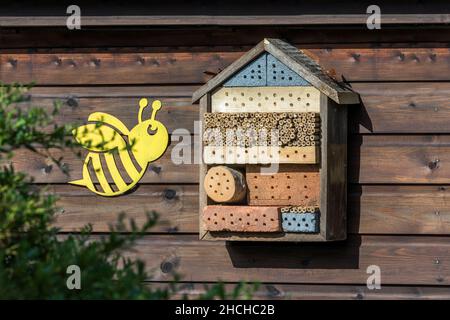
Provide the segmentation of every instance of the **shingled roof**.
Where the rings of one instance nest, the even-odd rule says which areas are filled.
[[[264,39],[253,48],[197,90],[193,95],[193,103],[197,103],[201,97],[217,88],[249,63],[265,52],[269,53],[315,87],[324,94],[339,104],[355,104],[359,103],[359,95],[349,88],[331,78],[316,62],[300,50],[293,46],[279,39]]]

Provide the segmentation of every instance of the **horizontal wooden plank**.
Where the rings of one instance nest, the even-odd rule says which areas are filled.
[[[62,231],[66,232],[79,230],[88,223],[92,225],[94,232],[109,232],[109,226],[115,223],[120,213],[125,213],[128,220],[133,218],[138,225],[142,225],[146,220],[146,212],[155,211],[159,216],[157,225],[149,232],[198,232],[198,185],[139,185],[137,189],[126,196],[109,198],[98,196],[84,188],[80,188],[69,185],[53,185],[48,187],[48,192],[56,195],[59,199],[57,203],[58,207],[55,224]]]
[[[337,78],[343,77],[347,81],[426,81],[447,80],[450,78],[442,74],[450,70],[450,50],[447,48],[418,48],[412,49],[408,48],[388,49],[329,49],[309,49],[305,51],[323,67],[328,70],[332,74],[336,74]]]
[[[28,94],[33,98],[51,98],[64,100],[72,97],[75,98],[138,98],[142,97],[167,98],[191,98],[193,92],[199,88],[199,86],[181,85],[169,86],[171,85],[166,85],[162,86],[116,86],[112,88],[108,86],[82,86],[60,87],[56,86],[42,87],[32,87]]]
[[[429,135],[425,136],[419,135],[400,135],[398,136],[366,135],[364,136],[352,136],[349,140],[349,181],[353,183],[400,183],[407,184],[411,183],[432,184],[446,184],[450,183],[450,140],[450,136],[446,135]]]
[[[450,83],[425,83],[356,83],[352,84],[352,88],[359,94],[362,102],[361,106],[353,107],[349,109],[349,128],[352,132],[371,133],[449,133],[450,109],[449,99],[450,93]]]
[[[76,231],[86,224],[91,223],[95,232],[107,232],[109,225],[115,222],[119,212],[126,212],[127,217],[135,219],[138,224],[142,223],[145,219],[145,211],[154,210],[160,215],[160,221],[151,232],[171,232],[198,233],[198,185],[150,185],[140,184],[136,191],[122,197],[107,198],[98,196],[85,189],[70,185],[57,185],[49,186],[49,191],[53,192],[59,199],[58,205],[60,209],[57,216],[56,225],[63,231]],[[375,234],[385,234],[450,235],[450,189],[446,186],[366,186],[352,186],[349,191],[348,218],[348,228],[350,233]],[[140,205],[134,205],[139,201]],[[90,210],[86,211],[86,205]]]
[[[152,281],[162,281],[170,279],[172,270],[182,274],[185,281],[208,282],[219,280],[230,282],[245,280],[250,281],[290,283],[301,283],[366,284],[368,276],[366,272],[369,266],[376,265],[380,267],[382,285],[396,284],[407,285],[450,285],[450,245],[447,237],[377,236],[352,236],[346,241],[341,242],[316,244],[274,243],[232,243],[199,241],[196,235],[166,235],[164,236],[147,236],[138,241],[131,256],[138,256],[146,263],[148,270],[154,270]]]
[[[170,133],[178,129],[187,129],[189,132],[194,133],[194,121],[198,121],[199,117],[197,105],[192,105],[190,98],[154,96],[150,91],[140,96],[128,97],[80,97],[76,95],[70,95],[65,97],[55,98],[47,98],[33,97],[28,101],[20,104],[19,106],[26,108],[30,106],[37,106],[42,107],[50,113],[53,110],[55,102],[60,104],[60,108],[58,114],[53,118],[57,124],[68,124],[81,125],[86,123],[90,114],[94,112],[104,112],[113,115],[122,121],[130,130],[138,124],[139,99],[143,97],[149,98],[150,102],[157,99],[162,102],[162,108],[157,114],[156,119],[164,124]],[[152,108],[148,108],[144,111],[143,118],[150,118]]]
[[[420,82],[418,83],[353,83],[353,89],[360,94],[362,105],[351,108],[349,114],[349,130],[354,133],[450,133],[450,106],[447,99],[450,94],[450,83],[434,83]],[[51,109],[55,100],[62,103],[60,114],[56,119],[58,123],[77,123],[85,121],[89,113],[94,111],[101,111],[113,114],[130,126],[136,123],[136,114],[129,110],[137,105],[136,101],[142,97],[161,99],[163,103],[163,110],[159,115],[171,132],[176,128],[186,128],[192,133],[194,129],[194,120],[198,119],[197,106],[192,106],[189,99],[199,86],[116,86],[113,90],[106,86],[82,87],[36,87],[31,90],[31,104]]]
[[[227,65],[234,61],[241,54],[232,52],[215,53],[211,52],[147,53],[95,53],[90,54],[73,52],[75,53],[47,54],[0,54],[0,81],[8,83],[17,82],[29,82],[33,81],[40,85],[55,85],[68,84],[75,85],[98,84],[149,84],[202,83],[208,80],[212,74],[217,73]]]
[[[86,16],[152,15],[160,16],[165,15],[170,16],[221,15],[234,16],[259,15],[264,16],[272,14],[282,15],[303,14],[315,14],[319,13],[328,15],[351,14],[364,14],[368,5],[373,3],[369,0],[363,0],[356,2],[348,0],[343,0],[338,3],[331,0],[323,0],[319,2],[300,2],[293,0],[286,0],[281,4],[268,0],[260,0],[258,6],[251,2],[245,2],[234,0],[230,0],[226,2],[213,0],[206,2],[199,0],[193,0],[188,3],[180,0],[173,0],[165,2],[149,3],[134,0],[130,0],[126,3],[119,0],[110,0],[108,7],[101,3],[84,0],[77,1]],[[19,0],[14,2],[5,2],[0,11],[0,16],[8,16],[21,15],[29,17],[38,16],[52,16],[65,15],[61,8],[65,4],[73,3],[65,0],[57,4],[50,1],[43,2],[39,7],[30,6],[35,1],[29,0]],[[449,8],[448,2],[443,1],[430,0],[425,4],[419,0],[411,0],[407,2],[394,2],[386,0],[378,0],[378,5],[383,8],[383,12],[387,14],[414,14],[447,13]]]
[[[450,184],[450,135],[366,135],[362,136],[352,135],[349,139],[348,170],[350,183],[375,184]],[[194,164],[194,141],[198,136],[181,136],[179,141],[184,141],[180,145],[174,140],[162,158],[150,164],[148,171],[141,180],[142,183],[198,183],[198,165]],[[51,151],[55,157],[62,156],[65,167],[69,170],[70,176],[65,175],[44,157],[24,151],[18,151],[12,162],[18,170],[29,173],[37,183],[65,183],[72,180],[81,178],[82,158],[78,158],[73,152]],[[191,157],[190,164],[176,164],[171,160],[173,148],[176,148],[173,155],[181,161],[178,156],[183,148],[190,149]]]
[[[348,199],[348,229],[350,233],[377,234],[423,234],[450,235],[450,190],[448,186],[410,186],[388,185],[366,185],[360,186],[354,185],[350,187]]]
[[[7,49],[32,48],[38,52],[43,48],[50,48],[54,52],[70,51],[70,48],[81,48],[85,51],[106,51],[108,47],[120,47],[123,51],[127,46],[129,51],[148,50],[159,51],[163,50],[172,51],[179,51],[188,48],[193,51],[201,51],[210,46],[223,50],[228,46],[236,46],[227,50],[247,50],[264,38],[281,38],[302,48],[317,48],[319,44],[323,47],[371,48],[376,43],[377,47],[447,47],[449,28],[443,25],[437,26],[398,28],[383,28],[374,32],[363,26],[359,28],[340,27],[336,26],[332,28],[316,26],[312,28],[306,28],[298,26],[271,26],[213,27],[185,26],[181,28],[154,28],[150,26],[130,28],[91,28],[76,32],[63,27],[15,28],[4,28],[0,30],[0,41],[3,51]]]
[[[367,22],[367,14],[338,14],[334,15],[320,14],[304,14],[300,15],[268,15],[262,16],[252,15],[238,16],[216,15],[205,15],[183,16],[173,15],[165,16],[145,15],[85,16],[83,16],[83,27],[102,26],[193,26],[246,26],[271,25],[278,26],[283,25],[300,25],[304,26],[317,25],[354,25],[365,26]],[[0,22],[0,27],[57,27],[66,26],[68,16],[2,16]],[[383,25],[416,24],[445,24],[450,22],[450,14],[383,14]]]
[[[108,53],[6,53],[0,54],[0,80],[7,83],[16,82],[29,82],[34,81],[40,85],[131,84],[199,84],[205,82],[241,56],[244,52],[214,52],[212,47],[210,52],[156,52],[122,53],[118,52]],[[342,76],[348,81],[426,81],[449,80],[450,68],[450,52],[448,48],[401,48],[397,49],[381,48],[337,48],[309,49],[304,51],[340,80]]]
[[[13,159],[7,161],[7,164],[13,164],[17,171],[25,172],[32,176],[35,183],[64,183],[82,178],[82,169],[84,158],[87,154],[87,150],[81,150],[81,157],[76,153],[80,150],[69,151],[51,150],[49,152],[56,160],[62,157],[61,164],[69,174],[65,173],[52,162],[50,158],[24,149],[16,151]],[[149,164],[146,173],[140,181],[143,183],[189,183],[198,182],[197,165],[191,164],[176,165],[171,159],[171,155],[174,145],[170,145],[164,155],[156,161]],[[123,167],[118,166],[119,172],[123,173]],[[183,138],[190,139],[190,135]],[[194,153],[192,149],[192,158]],[[125,179],[128,176],[124,175]]]
[[[259,285],[258,289],[253,293],[252,298],[260,300],[287,300],[371,300],[414,300],[418,299],[425,300],[446,300],[450,299],[450,292],[449,287],[423,286],[418,287],[382,285],[381,290],[370,290],[364,285],[326,285],[318,284],[314,285],[300,284],[263,283]],[[197,283],[180,283],[177,288],[177,293],[173,298],[178,299],[186,295],[191,298],[196,298],[200,295],[206,292],[205,286],[213,284]],[[167,287],[166,283],[157,284],[153,283],[149,283],[152,288],[159,287]],[[225,287],[230,293],[236,285],[234,284],[226,284]]]

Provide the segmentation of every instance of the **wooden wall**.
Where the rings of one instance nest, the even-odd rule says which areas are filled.
[[[67,177],[47,160],[23,151],[14,160],[15,167],[32,175],[39,186],[49,185],[50,190],[60,196],[57,224],[63,232],[73,232],[91,222],[96,233],[106,232],[122,210],[138,221],[143,221],[145,210],[155,210],[162,216],[159,225],[137,244],[134,254],[145,261],[155,276],[148,281],[168,281],[173,270],[182,274],[187,291],[201,289],[201,284],[221,280],[231,284],[241,280],[255,280],[265,283],[257,294],[257,298],[348,298],[353,299],[384,298],[450,298],[450,49],[450,28],[442,24],[420,25],[390,25],[374,32],[357,26],[336,24],[332,27],[320,25],[308,26],[221,25],[217,26],[120,26],[87,27],[78,32],[55,26],[18,26],[12,23],[0,28],[0,82],[37,82],[30,99],[33,104],[51,107],[55,98],[63,102],[59,122],[83,122],[92,111],[103,111],[116,115],[131,127],[137,122],[137,102],[140,97],[154,97],[163,100],[163,111],[158,114],[171,132],[179,127],[193,131],[194,120],[198,119],[198,106],[190,103],[191,93],[264,37],[281,37],[303,49],[339,79],[344,79],[361,95],[362,105],[350,108],[348,168],[349,192],[348,241],[325,244],[289,244],[202,242],[198,240],[198,167],[193,164],[174,165],[170,159],[171,146],[163,158],[152,164],[134,193],[116,198],[101,198],[84,189],[68,185],[67,181],[81,177],[81,161],[69,152],[62,154],[72,176]],[[382,290],[368,291],[366,268],[371,265],[381,266]]]

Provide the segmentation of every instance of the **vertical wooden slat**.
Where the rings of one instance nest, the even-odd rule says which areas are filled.
[[[343,240],[347,237],[346,222],[346,218],[347,186],[346,182],[347,176],[346,170],[347,164],[347,110],[346,106],[339,105],[322,94],[321,99],[322,142],[321,145],[322,150],[321,161],[321,202],[320,206],[321,216],[321,220],[320,224],[321,234],[328,240]]]
[[[200,140],[198,144],[200,148],[199,153],[200,157],[199,172],[199,183],[200,181],[199,190],[199,238],[202,239],[206,236],[207,232],[205,228],[203,223],[202,216],[203,208],[207,206],[208,202],[207,196],[205,191],[203,188],[203,180],[206,175],[207,171],[207,165],[203,161],[203,141],[202,134],[199,138]],[[203,132],[204,116],[205,113],[210,111],[210,105],[211,97],[209,93],[200,98],[199,108],[200,132],[201,133]]]

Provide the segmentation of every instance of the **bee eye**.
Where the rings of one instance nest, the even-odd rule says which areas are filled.
[[[154,130],[151,129],[152,125],[149,125],[147,129],[147,131],[149,135],[153,135],[157,133],[158,130],[156,126],[156,129]]]

